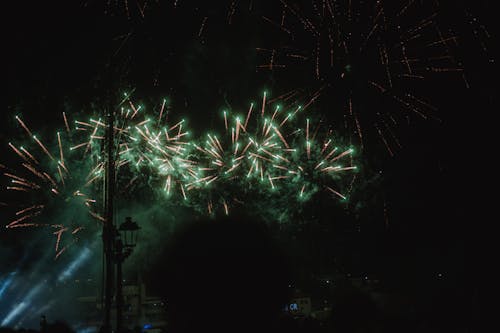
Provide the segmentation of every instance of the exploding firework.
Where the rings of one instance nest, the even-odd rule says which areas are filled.
[[[198,159],[197,177],[188,185],[188,189],[198,189],[198,193],[205,192],[207,196],[206,203],[206,207],[209,214],[213,214],[219,207],[223,207],[225,214],[229,214],[229,208],[232,202],[237,202],[242,203],[242,201],[236,197],[244,194],[237,188],[241,179],[241,174],[245,160],[245,149],[241,145],[243,144],[240,138],[241,125],[240,118],[236,119],[234,126],[229,130],[228,117],[228,112],[224,110],[224,115],[226,134],[220,138],[215,134],[207,134],[205,142],[192,143],[198,153],[197,159]],[[230,141],[227,133],[230,131],[232,134]]]
[[[288,110],[279,104],[273,105],[267,100],[267,93],[264,92],[261,104],[251,103],[246,114],[241,115],[228,111],[223,112],[225,134],[221,137],[209,133],[205,142],[199,145],[193,144],[201,154],[196,184],[200,190],[208,189],[207,211],[211,214],[221,207],[227,215],[232,205],[259,206],[262,211],[266,211],[262,207],[281,202],[284,206],[281,210],[288,210],[293,202],[299,204],[312,198],[313,194],[324,189],[342,199],[347,199],[336,186],[346,182],[344,175],[357,168],[352,164],[352,149],[342,149],[334,146],[335,140],[331,136],[331,131],[320,140],[319,135],[319,125],[313,131],[308,118],[304,128],[297,128],[296,124],[302,108],[298,106]],[[279,207],[272,208],[280,211]]]
[[[312,198],[315,193],[324,190],[343,200],[347,198],[342,189],[348,178],[344,176],[354,169],[351,149],[342,149],[334,145],[340,143],[331,136],[332,132],[323,133],[307,119],[304,126],[297,127],[302,108],[297,106],[290,109],[270,103],[265,92],[260,104],[251,104],[243,116],[229,110],[223,113],[224,135],[208,134],[204,141],[190,140],[185,120],[176,121],[169,125],[169,110],[167,101],[163,100],[156,113],[148,114],[143,106],[134,104],[127,93],[113,114],[113,138],[112,149],[118,193],[136,195],[142,190],[149,191],[149,196],[158,189],[169,198],[167,202],[192,206],[211,215],[223,211],[226,215],[236,205],[265,212],[273,201],[273,210],[289,211]],[[106,147],[111,117],[94,117],[87,121],[77,120],[71,122],[63,111],[64,130],[57,132],[51,140],[46,141],[36,135],[20,117],[15,118],[30,142],[25,146],[8,143],[18,161],[15,167],[0,166],[9,184],[5,189],[16,194],[12,197],[15,209],[13,219],[5,226],[10,229],[33,227],[47,227],[55,229],[57,257],[79,238],[81,231],[93,225],[97,227],[106,220],[100,214],[95,199],[103,188],[106,160],[102,157]],[[69,245],[61,245],[62,236],[72,234],[74,239]]]
[[[105,221],[96,210],[95,190],[94,181],[102,176],[102,167],[103,163],[91,156],[77,155],[71,148],[71,142],[77,134],[71,131],[65,112],[63,114],[66,130],[58,132],[46,141],[32,132],[25,121],[17,115],[16,120],[26,135],[25,145],[18,145],[11,142],[7,143],[17,159],[14,167],[2,166],[2,174],[8,183],[4,189],[9,193],[8,197],[15,203],[9,206],[13,209],[13,215],[5,228],[14,229],[32,227],[44,227],[51,228],[56,238],[55,244],[56,258],[60,256],[67,248],[78,240],[83,230],[93,225],[90,221]],[[69,235],[73,240],[63,242],[63,235]]]
[[[328,99],[329,106],[343,111],[337,117],[363,146],[370,131],[377,135],[391,155],[401,146],[397,134],[397,126],[402,121],[408,121],[412,115],[426,119],[435,116],[436,107],[427,101],[429,94],[428,83],[443,75],[458,75],[464,78],[462,64],[453,55],[458,40],[453,32],[439,26],[439,6],[433,1],[407,1],[396,6],[377,1],[370,2],[345,0],[312,0],[306,4],[290,1],[281,0],[280,19],[264,16],[264,20],[277,28],[279,36],[266,47],[256,49],[267,60],[257,68],[285,73],[292,71],[294,76],[301,75],[314,90],[310,91],[297,89],[291,92],[295,95],[306,95],[309,102]]]
[[[195,168],[196,162],[191,159],[190,151],[191,145],[187,139],[191,134],[184,130],[185,126],[185,119],[181,120],[170,126],[162,120],[162,115],[165,104],[164,100],[156,121],[152,121],[148,118],[133,127],[133,131],[129,130],[126,134],[130,139],[130,144],[124,143],[119,143],[123,148],[122,152],[126,161],[135,160],[134,164],[137,168],[140,174],[147,174],[153,180],[163,184],[163,190],[167,196],[171,195],[172,191],[178,191],[182,196],[184,200],[187,200],[187,186],[197,175]]]
[[[198,179],[192,184],[200,188],[209,189],[209,198],[207,204],[207,210],[211,215],[219,206],[223,208],[225,214],[229,214],[229,208],[234,204],[245,204],[255,195],[255,179],[260,179],[256,184],[269,181],[274,187],[273,182],[276,165],[288,161],[283,155],[291,151],[286,142],[281,131],[292,116],[291,112],[281,120],[280,106],[276,106],[272,113],[266,110],[266,93],[264,93],[261,106],[251,103],[245,116],[227,110],[223,111],[224,130],[225,134],[221,136],[209,134],[204,142],[194,145],[200,156]],[[301,108],[297,108],[294,114]]]
[[[145,185],[152,188],[162,187],[169,196],[173,190],[178,190],[186,198],[185,183],[195,176],[194,161],[189,159],[189,141],[186,141],[190,134],[186,129],[185,120],[181,120],[169,125],[169,106],[166,98],[162,101],[156,113],[148,114],[142,105],[135,105],[130,98],[130,94],[124,93],[124,97],[117,110],[114,114],[114,134],[115,168],[121,192],[130,191],[133,186]],[[101,119],[96,120],[91,118],[88,122],[76,121],[77,129],[87,133],[85,141],[71,148],[99,153],[106,137],[106,132],[109,126],[108,121]],[[105,165],[100,165],[101,171]]]
[[[295,129],[286,133],[284,140],[286,154],[284,158],[279,158],[272,164],[273,172],[266,177],[259,176],[262,184],[267,183],[267,189],[259,193],[260,200],[257,205],[259,211],[264,212],[265,219],[272,221],[288,222],[297,218],[306,218],[302,216],[304,204],[318,201],[320,197],[336,199],[343,203],[348,203],[348,195],[352,192],[357,173],[357,168],[354,164],[354,149],[345,144],[339,137],[335,136],[332,129],[325,130],[321,121],[314,122],[307,118],[299,117],[298,122],[302,123],[302,127],[296,125]]]
[[[323,190],[333,195],[342,200],[347,200],[347,195],[337,187],[347,188],[348,182],[344,179],[345,175],[358,169],[353,164],[354,148],[342,148],[341,141],[334,137],[332,130],[322,131],[321,121],[314,127],[310,119],[306,119],[306,123],[304,128],[298,129],[290,140],[294,148],[291,155],[290,160],[286,167],[282,166],[279,168],[285,172],[280,178],[289,180],[285,183],[292,184],[297,191],[296,195],[297,201],[307,201],[311,199],[313,195]],[[350,179],[354,175],[350,173]]]

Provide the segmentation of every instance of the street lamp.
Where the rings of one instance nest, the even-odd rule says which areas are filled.
[[[124,223],[122,223],[118,229],[118,233],[115,245],[116,253],[115,251],[115,256],[117,268],[117,275],[116,306],[117,310],[116,323],[117,332],[121,333],[123,328],[122,326],[123,312],[123,289],[122,266],[123,261],[132,253],[132,249],[136,246],[137,242],[138,232],[140,228],[136,222],[132,221],[132,217],[126,217]]]
[[[138,232],[140,229],[139,225],[136,222],[132,221],[132,217],[126,217],[125,222],[121,224],[118,230],[120,233],[124,248],[130,248],[130,249],[136,246],[137,242]]]

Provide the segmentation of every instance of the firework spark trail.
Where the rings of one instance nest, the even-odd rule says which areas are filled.
[[[470,11],[470,9],[465,9],[465,14],[468,25],[469,25],[475,39],[479,44],[483,53],[488,58],[488,62],[494,63],[493,53],[490,50],[489,43],[492,42],[492,37],[487,27],[483,24],[481,20]]]
[[[257,48],[257,53],[266,59],[257,69],[278,71],[304,71],[305,77],[310,74],[318,88],[304,82],[304,86],[312,86],[313,93],[305,91],[301,94],[310,101],[304,103],[304,109],[320,97],[334,103],[339,110],[338,118],[345,118],[347,130],[356,135],[362,149],[370,135],[380,136],[391,156],[400,144],[394,140],[399,123],[386,127],[382,123],[390,117],[397,116],[401,118],[407,117],[407,111],[414,112],[417,116],[427,118],[434,117],[436,108],[427,101],[434,92],[422,90],[416,91],[415,81],[434,80],[436,74],[459,78],[463,73],[463,66],[454,53],[453,46],[458,42],[454,31],[441,29],[440,24],[442,13],[441,6],[437,3],[411,1],[403,2],[399,8],[380,1],[374,2],[372,7],[362,1],[322,0],[313,0],[300,6],[285,0],[280,0],[281,11],[262,18],[281,34],[280,42],[272,41],[271,45]],[[360,100],[360,96],[374,98],[373,102],[393,98],[386,111],[377,113],[364,106],[367,102]]]
[[[33,134],[21,119],[17,116],[15,117],[16,119],[21,125],[27,133],[29,137],[33,137]]]
[[[70,133],[70,129],[66,114],[65,112],[62,112],[63,117],[66,130],[68,134]]]
[[[38,160],[28,151],[23,147],[19,148],[26,154],[31,161],[37,165],[39,164]]]
[[[198,34],[198,37],[201,37],[203,33],[203,31],[205,27],[206,22],[208,18],[206,15],[203,19],[201,24],[200,27]]]
[[[8,144],[11,149],[19,156],[24,160],[29,163],[29,161],[26,156],[19,151],[10,141]]]

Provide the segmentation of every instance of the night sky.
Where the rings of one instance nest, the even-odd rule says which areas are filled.
[[[9,165],[17,159],[8,146],[9,141],[22,140],[23,132],[13,116],[21,115],[38,134],[52,133],[63,128],[61,113],[102,113],[110,101],[125,91],[133,91],[134,101],[156,107],[165,96],[171,101],[171,115],[177,119],[186,117],[195,136],[202,136],[211,128],[222,129],[221,111],[228,108],[246,110],[251,101],[260,101],[264,90],[273,98],[298,88],[297,98],[304,105],[321,86],[325,85],[322,95],[308,107],[314,117],[339,130],[346,139],[359,147],[358,136],[351,125],[345,125],[345,97],[351,91],[364,128],[363,147],[357,155],[361,169],[350,204],[336,205],[331,196],[316,196],[285,227],[271,224],[270,229],[293,258],[295,273],[305,291],[313,288],[307,277],[341,271],[356,276],[377,276],[387,293],[408,296],[418,309],[454,316],[469,315],[471,323],[478,319],[476,272],[481,269],[477,246],[483,219],[481,192],[490,172],[482,158],[486,150],[488,117],[493,111],[493,40],[480,26],[493,30],[493,10],[489,1],[441,1],[439,21],[445,32],[458,36],[458,44],[449,50],[465,71],[429,75],[423,82],[409,84],[404,88],[434,105],[434,117],[403,116],[394,128],[400,147],[392,140],[390,153],[372,125],[378,121],[371,109],[398,113],[401,107],[386,95],[358,86],[368,77],[378,74],[368,60],[355,56],[319,80],[314,74],[314,65],[296,66],[292,63],[285,69],[266,70],[257,68],[270,60],[256,49],[285,46],[279,31],[267,18],[280,22],[281,1],[219,1],[169,0],[147,1],[143,16],[137,6],[145,1],[77,1],[57,2],[35,1],[14,1],[2,7],[3,79],[0,142],[0,164]],[[56,260],[53,251],[54,235],[43,229],[12,230],[0,228],[0,322],[28,291],[22,291],[21,285],[44,280],[48,290],[61,281],[61,272],[88,248],[95,251],[68,279],[100,279],[101,259],[98,233]],[[165,235],[195,215],[188,209],[166,209],[147,205],[147,200],[125,195],[118,200],[117,220],[131,214],[139,221],[146,237],[165,231]],[[125,267],[130,275],[139,268],[154,286],[155,249],[163,246],[171,236],[155,237],[148,244],[141,246]],[[402,22],[418,20],[431,1],[422,1]],[[296,34],[292,46],[307,51],[312,45],[306,34]],[[11,220],[8,207],[0,206],[2,226]],[[57,304],[61,294],[51,291],[42,296]],[[289,1],[297,8],[309,8],[311,1]],[[36,327],[38,317],[26,318],[22,325]],[[12,275],[17,282],[2,293],[2,287]],[[9,201],[9,194],[2,189],[0,203]],[[289,19],[291,29],[300,30],[300,25]],[[403,7],[387,5],[388,14]],[[168,226],[157,221],[168,219]],[[347,77],[340,80],[342,70]]]

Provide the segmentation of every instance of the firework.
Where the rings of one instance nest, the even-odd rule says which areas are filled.
[[[236,131],[239,134],[241,124],[239,118],[235,125],[238,130],[233,127],[229,130],[233,135],[230,141],[227,135],[220,137],[215,134],[207,134],[205,142],[196,143],[194,141],[192,144],[198,154],[197,159],[199,161],[195,179],[188,186],[188,190],[195,189],[199,192],[207,189],[206,210],[209,214],[213,214],[219,206],[223,207],[225,214],[229,214],[229,209],[231,202],[240,200],[232,198],[238,195],[239,189],[228,191],[228,187],[235,187],[241,177],[245,155],[242,147],[240,150],[242,143],[239,137],[236,137]],[[224,116],[226,132],[228,134],[228,112],[224,110]]]
[[[83,159],[71,150],[71,143],[74,137],[72,131],[62,132],[57,132],[46,140],[40,136],[34,135],[32,131],[20,117],[16,116],[16,120],[25,133],[25,144],[21,146],[11,142],[7,143],[17,160],[12,167],[2,165],[1,172],[7,184],[3,189],[9,193],[9,198],[18,203],[9,205],[13,211],[11,219],[5,226],[9,229],[22,229],[28,227],[46,227],[52,229],[55,237],[55,246],[56,258],[62,254],[69,246],[78,240],[82,231],[91,225],[92,216],[102,220],[102,218],[96,211],[94,195],[96,190],[89,179],[98,178],[102,175],[103,164],[93,158]],[[63,241],[69,235],[72,240]],[[63,116],[67,123],[67,118],[65,114]]]
[[[227,215],[233,205],[262,206],[280,202],[284,205],[283,210],[289,209],[290,202],[306,202],[320,189],[325,189],[343,199],[347,199],[337,187],[336,183],[343,183],[342,176],[357,168],[352,165],[352,149],[342,150],[334,145],[335,141],[330,137],[319,140],[317,127],[313,129],[308,119],[304,129],[295,127],[302,108],[297,106],[289,110],[279,105],[270,103],[265,92],[259,105],[252,103],[244,114],[238,114],[227,110],[223,112],[225,134],[220,137],[214,134],[207,135],[207,139],[200,145],[194,144],[200,155],[198,178],[191,184],[201,190],[208,189],[206,209],[210,215],[220,208]],[[257,203],[266,198],[264,203]]]
[[[270,102],[265,92],[260,103],[252,103],[242,115],[227,109],[223,113],[224,135],[208,134],[205,140],[191,140],[184,119],[170,123],[168,103],[163,99],[155,113],[148,114],[143,106],[134,104],[127,93],[114,112],[114,138],[113,147],[117,195],[135,195],[145,189],[150,195],[155,192],[164,193],[168,199],[162,202],[192,206],[209,214],[228,213],[237,205],[259,209],[263,214],[271,208],[276,211],[291,211],[313,198],[314,194],[323,190],[342,200],[347,199],[344,190],[348,174],[354,170],[351,148],[341,149],[338,141],[332,137],[332,131],[324,133],[307,118],[302,126],[301,106],[289,108]],[[15,194],[12,200],[24,203],[16,208],[6,227],[12,229],[31,227],[48,227],[54,229],[56,258],[78,239],[81,232],[91,226],[90,221],[98,226],[106,222],[96,206],[96,195],[102,188],[106,163],[102,157],[109,128],[108,117],[92,117],[88,121],[74,120],[71,127],[67,115],[63,112],[64,131],[55,133],[50,141],[36,135],[20,117],[15,117],[29,141],[29,145],[19,146],[11,142],[9,146],[18,161],[14,168],[1,165],[3,176],[10,182],[4,189]],[[64,240],[68,234],[75,240],[68,245]]]
[[[190,156],[190,141],[188,141],[190,133],[185,130],[186,124],[185,120],[181,120],[170,126],[165,123],[162,119],[163,112],[165,105],[165,100],[161,107],[158,118],[150,125],[150,118],[140,122],[134,126],[132,131],[125,132],[129,138],[130,144],[124,143],[119,143],[124,148],[122,158],[130,160],[137,168],[143,174],[146,168],[149,175],[153,175],[157,181],[163,184],[163,190],[169,197],[174,190],[182,195],[183,199],[187,201],[188,184],[196,177],[195,162]]]
[[[348,174],[347,180],[353,177],[352,172],[357,170],[357,166],[353,165],[354,149],[342,147],[340,140],[334,137],[332,129],[325,132],[321,132],[321,123],[314,126],[310,120],[306,119],[305,128],[298,131],[293,141],[296,148],[292,154],[290,166],[286,171],[291,182],[297,182],[296,188],[300,189],[297,193],[297,199],[307,201],[316,193],[323,190],[342,200],[347,200],[347,195],[338,187],[347,188],[348,181],[342,179]]]
[[[279,36],[267,47],[257,48],[258,52],[267,60],[257,68],[279,72],[291,71],[306,78],[307,86],[316,87],[313,91],[302,90],[301,94],[306,96],[309,104],[317,99],[328,100],[329,106],[342,111],[336,120],[343,122],[350,133],[354,133],[362,147],[371,132],[375,133],[391,155],[401,146],[397,134],[397,125],[413,116],[426,119],[435,116],[436,107],[427,101],[432,92],[426,90],[428,83],[439,75],[458,75],[464,78],[462,65],[453,54],[458,40],[454,33],[439,27],[439,7],[434,1],[406,1],[395,7],[376,0],[372,4],[362,1],[340,0],[312,0],[306,5],[299,5],[293,1],[281,0],[281,14],[273,16],[264,16],[264,20],[277,29]]]
[[[143,105],[135,105],[130,98],[130,94],[124,93],[123,99],[114,115],[115,119],[114,124],[115,170],[121,192],[130,191],[133,186],[147,185],[146,187],[162,188],[169,195],[176,189],[186,199],[186,190],[185,185],[195,176],[194,161],[189,158],[189,139],[190,133],[186,129],[186,120],[181,120],[171,124],[169,120],[169,105],[165,98],[154,113],[148,113]],[[87,133],[85,141],[74,146],[74,150],[81,150],[85,153],[93,152],[99,154],[108,126],[107,120],[91,118],[88,122],[75,121],[76,128]]]
[[[17,163],[11,167],[2,165],[2,173],[8,183],[4,190],[14,193],[11,197],[16,204],[9,205],[14,208],[12,220],[5,225],[9,229],[15,229],[31,227],[46,227],[54,229],[56,258],[78,239],[83,230],[95,225],[90,221],[97,221],[97,226],[106,222],[95,202],[97,195],[102,188],[105,171],[105,161],[102,159],[108,125],[106,117],[93,117],[87,120],[77,119],[70,122],[71,117],[62,113],[63,131],[57,132],[49,139],[34,135],[27,122],[19,117],[15,118],[28,141],[23,147],[11,142],[8,145],[17,159]],[[186,125],[184,120],[168,125],[169,110],[167,101],[163,100],[157,112],[149,116],[141,105],[136,106],[132,101],[129,94],[124,94],[123,99],[114,112],[114,156],[117,194],[129,193],[145,188],[149,191],[155,186],[161,186],[167,194],[175,190],[186,199],[186,191],[183,184],[192,177],[194,162],[188,159],[187,138],[190,134],[185,129]],[[73,242],[63,241],[68,235],[73,238]]]
[[[298,217],[306,204],[318,201],[319,197],[330,198],[341,203],[347,203],[357,175],[357,168],[354,164],[355,158],[354,154],[355,150],[334,134],[333,129],[325,129],[321,121],[312,121],[307,118],[299,117],[294,123],[294,130],[287,131],[285,136],[287,144],[283,150],[285,157],[276,161],[272,164],[273,170],[265,176],[259,175],[261,184],[265,185],[263,190],[259,192],[259,200],[256,204],[256,210],[261,212],[266,220],[271,221],[289,222]]]

